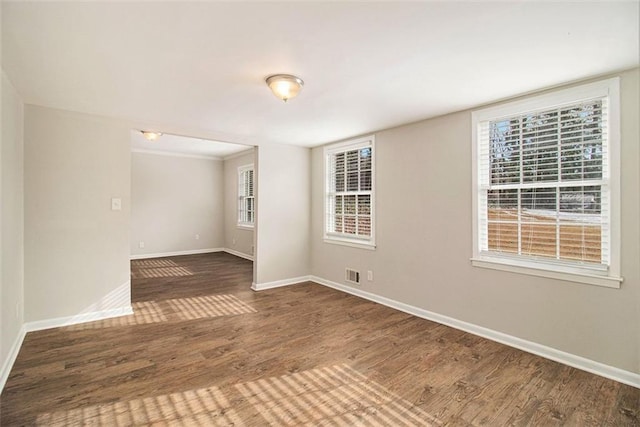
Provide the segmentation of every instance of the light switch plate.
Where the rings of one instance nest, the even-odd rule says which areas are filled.
[[[122,208],[121,198],[112,198],[111,201],[111,210],[116,211],[120,211]]]

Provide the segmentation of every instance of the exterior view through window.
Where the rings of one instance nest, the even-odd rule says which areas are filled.
[[[325,239],[360,244],[373,245],[373,213],[374,195],[373,172],[373,137],[365,139],[328,147],[325,152],[326,158],[326,206]]]
[[[607,264],[608,257],[606,241],[608,234],[608,220],[603,215],[603,196],[606,209],[607,199],[606,188],[603,195],[603,157],[606,146],[603,142],[603,100],[593,100],[582,103],[544,111],[496,120],[489,122],[489,187],[486,192],[487,212],[487,249],[491,251],[566,260],[576,260],[588,263]]]
[[[476,170],[474,177],[474,206],[476,210],[474,224],[474,261],[489,262],[574,274],[617,277],[619,273],[619,225],[614,220],[619,204],[618,145],[619,133],[618,80],[611,79],[492,107],[474,112],[474,163]]]

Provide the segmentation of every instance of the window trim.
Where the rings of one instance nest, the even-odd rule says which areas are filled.
[[[255,225],[255,172],[254,163],[238,166],[237,171],[237,208],[236,212],[237,219],[236,224],[237,228],[250,230],[254,229]],[[253,171],[253,187],[254,195],[252,196],[254,201],[254,211],[253,209],[254,215],[253,216],[254,222],[247,222],[241,221],[240,217],[241,207],[241,199],[244,195],[240,191],[241,187],[241,183],[243,174],[248,171]]]
[[[471,261],[472,266],[569,281],[618,289],[623,280],[620,274],[620,91],[620,78],[609,79],[572,87],[472,111],[472,229],[473,251]],[[610,228],[610,261],[609,268],[605,270],[594,268],[580,268],[577,264],[565,265],[557,262],[514,257],[497,254],[480,253],[479,202],[481,191],[479,184],[480,162],[478,151],[480,126],[482,122],[510,117],[530,112],[601,97],[608,97],[608,121],[609,131],[608,140],[609,160]]]
[[[376,165],[375,135],[371,135],[332,144],[325,146],[323,152],[324,171],[323,182],[323,241],[327,243],[340,245],[363,249],[372,250],[376,249],[375,213],[376,193]],[[340,235],[329,233],[327,220],[328,206],[329,155],[338,152],[342,152],[371,146],[372,157],[371,162],[371,236],[366,238],[355,236],[351,238]]]

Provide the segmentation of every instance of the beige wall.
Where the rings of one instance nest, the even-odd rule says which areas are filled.
[[[24,109],[22,101],[12,85],[2,71],[1,93],[2,97],[0,167],[0,255],[0,369],[2,374],[8,374],[8,370],[3,369],[8,359],[11,348],[18,338],[23,321],[24,294],[23,260],[24,251],[23,224],[23,127]],[[4,383],[0,379],[0,388]]]
[[[320,146],[312,151],[312,184],[311,271],[313,275],[346,285],[343,279],[345,267],[374,271],[374,282],[363,281],[359,289],[424,309],[640,374],[640,273],[639,128],[639,74],[638,69],[621,74],[622,142],[621,186],[622,194],[622,274],[625,280],[620,290],[471,267],[469,260],[472,254],[471,139],[471,111],[465,111],[376,133],[376,226],[377,250],[371,251],[327,244],[322,241],[323,214],[323,150]]]
[[[257,179],[256,263],[254,267],[254,283],[259,285],[301,277],[309,274],[310,165],[310,149],[285,145],[270,144],[258,147],[256,165]]]
[[[224,209],[223,161],[219,160],[133,152],[131,156],[131,255],[161,254],[195,250],[218,249],[224,247],[224,231],[223,227]],[[144,248],[139,247],[140,241],[144,242]]]
[[[87,115],[28,105],[25,109],[25,168],[24,172],[25,200],[25,318],[27,322],[77,315],[88,312],[122,308],[130,305],[129,278],[130,152],[130,128],[121,122]],[[122,198],[122,211],[111,211],[111,198]]]
[[[249,151],[229,158],[224,161],[224,203],[225,207],[224,220],[224,237],[225,247],[231,250],[252,258],[254,253],[254,229],[241,228],[237,226],[238,190],[238,167],[250,164],[255,164],[254,153],[254,149]]]

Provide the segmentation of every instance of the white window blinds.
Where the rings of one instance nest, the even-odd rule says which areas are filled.
[[[610,261],[610,216],[608,100],[606,96],[554,107],[479,122],[478,149],[479,183],[478,215],[480,252],[576,264],[596,268],[606,268]]]
[[[254,170],[253,165],[246,165],[248,166],[243,166],[238,169],[238,225],[243,226],[253,226],[255,219],[254,177]]]
[[[344,145],[334,146],[326,150],[326,197],[325,238],[352,242],[356,243],[373,244],[373,209],[374,199],[373,142],[372,138]]]

